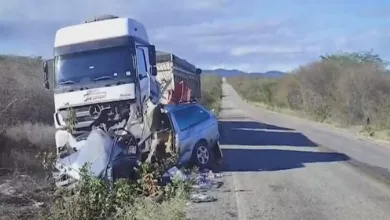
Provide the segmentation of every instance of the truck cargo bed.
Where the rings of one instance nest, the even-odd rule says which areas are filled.
[[[196,73],[196,67],[192,64],[185,60],[180,58],[173,54],[160,51],[156,51],[156,62],[158,63],[169,62],[173,62],[174,65],[184,69],[190,72]]]
[[[162,89],[166,86],[166,90],[164,91],[160,101],[164,104],[168,104],[172,101],[178,101],[178,96],[180,101],[189,101],[190,97],[194,98],[198,100],[201,98],[200,71],[192,64],[185,60],[180,58],[173,54],[160,51],[156,51],[156,55],[157,69],[158,72],[157,77],[157,81],[162,85]]]

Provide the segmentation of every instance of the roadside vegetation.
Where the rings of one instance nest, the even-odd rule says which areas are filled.
[[[320,60],[300,67],[282,78],[267,78],[246,76],[227,78],[228,82],[248,101],[260,103],[273,109],[291,113],[318,121],[330,123],[345,127],[358,127],[360,131],[372,136],[377,136],[381,138],[390,138],[390,73],[386,68],[388,64],[377,55],[370,52],[343,53],[321,56]]]
[[[39,58],[35,58],[0,55],[0,73],[1,77],[0,86],[0,116],[1,120],[0,127],[0,166],[3,170],[3,174],[7,170],[17,170],[21,172],[28,171],[34,171],[39,168],[40,162],[38,158],[35,158],[35,153],[43,150],[50,149],[50,146],[54,144],[54,139],[52,138],[54,134],[54,129],[52,129],[53,118],[52,113],[54,108],[53,97],[50,93],[43,88],[42,81],[40,77],[42,70],[42,62]]]
[[[113,191],[106,182],[89,176],[87,166],[84,171],[85,176],[78,187],[70,191],[56,190],[51,174],[50,161],[55,153],[53,118],[54,105],[52,93],[44,89],[42,82],[42,60],[37,57],[24,57],[0,55],[0,74],[2,78],[0,82],[0,116],[2,120],[0,126],[0,219],[65,219],[69,220],[90,219],[170,219],[175,220],[186,219],[186,204],[190,191],[191,179],[185,181],[178,179],[173,180],[171,184],[166,185],[162,184],[162,174],[175,163],[175,158],[149,166],[143,165],[139,172],[139,177],[137,181],[120,180],[115,183]],[[202,103],[209,108],[218,111],[220,102],[221,86],[220,78],[215,76],[204,76],[202,80]]]
[[[218,114],[220,110],[221,99],[222,95],[222,78],[219,76],[215,74],[202,74],[201,77],[201,86],[202,92],[201,96],[202,96],[201,104],[205,106],[210,109],[214,109],[215,113]]]

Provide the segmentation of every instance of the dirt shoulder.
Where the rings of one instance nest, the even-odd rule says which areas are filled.
[[[247,100],[241,97],[247,103],[256,107],[261,108],[267,111],[284,115],[287,115],[296,119],[304,121],[307,123],[311,123],[315,125],[326,126],[331,129],[334,129],[340,132],[348,133],[360,136],[360,138],[370,141],[385,144],[390,144],[390,131],[386,130],[382,130],[380,131],[376,130],[372,131],[365,130],[363,126],[348,126],[342,125],[335,121],[326,120],[322,122],[317,121],[308,115],[301,113],[303,112],[296,111],[289,109],[281,108],[264,104],[264,103],[255,102]]]

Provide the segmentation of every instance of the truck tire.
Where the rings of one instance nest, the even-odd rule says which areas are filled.
[[[201,169],[212,169],[213,162],[214,160],[214,156],[213,152],[208,145],[206,141],[202,140],[203,141],[199,141],[195,146],[192,153],[191,164],[200,168]]]

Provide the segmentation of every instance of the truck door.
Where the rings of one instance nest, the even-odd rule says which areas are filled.
[[[148,70],[149,63],[148,60],[148,51],[147,47],[142,47],[142,45],[136,43],[137,68],[137,77],[138,77],[140,86],[141,94],[140,96],[141,98],[140,102],[143,104],[150,95],[150,76]]]

